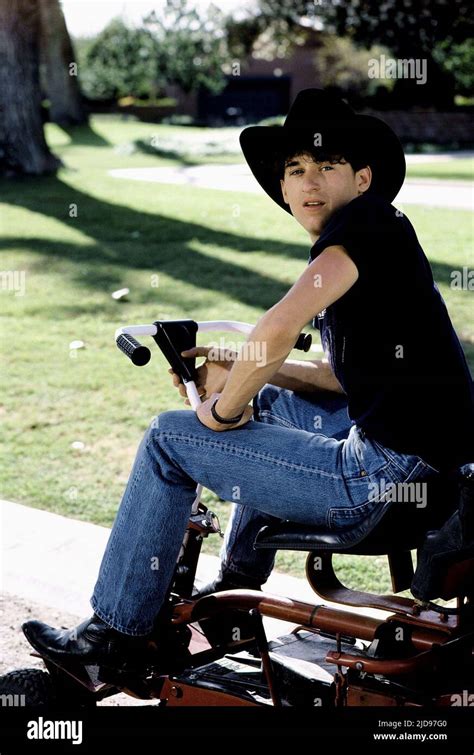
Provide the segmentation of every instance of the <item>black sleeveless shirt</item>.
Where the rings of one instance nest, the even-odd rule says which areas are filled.
[[[381,197],[367,193],[355,199],[332,216],[320,237],[311,249],[309,263],[328,246],[342,244],[358,268],[359,278],[349,291],[314,319],[313,325],[320,329],[322,342],[333,370],[347,395],[349,416],[369,437],[398,452],[418,455],[437,470],[447,469],[474,460],[473,438],[474,422],[474,386],[461,345],[450,320],[445,304],[433,279],[431,268],[409,219]]]

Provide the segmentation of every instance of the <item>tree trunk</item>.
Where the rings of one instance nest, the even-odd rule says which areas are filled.
[[[39,83],[39,68],[38,45],[39,17],[37,0],[0,0],[0,175],[33,174],[40,175],[55,172],[60,162],[49,150],[44,137],[41,110],[41,99]]]
[[[40,14],[40,57],[42,65],[42,83],[45,94],[50,102],[50,109],[49,114],[50,120],[62,126],[68,126],[88,123],[80,92],[77,75],[77,64],[73,48],[59,0],[39,0]]]

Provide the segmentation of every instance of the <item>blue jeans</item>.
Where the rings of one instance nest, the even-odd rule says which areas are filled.
[[[171,581],[188,521],[198,482],[234,505],[222,552],[223,568],[262,583],[268,578],[274,563],[274,550],[253,550],[254,538],[260,527],[270,522],[285,520],[317,526],[327,531],[345,530],[362,522],[381,502],[370,492],[381,480],[396,483],[432,475],[436,471],[417,456],[399,454],[370,439],[348,418],[345,397],[337,393],[321,392],[299,394],[267,384],[254,399],[254,416],[245,426],[218,434],[201,424],[192,410],[166,411],[155,418],[143,437],[105,550],[91,601],[94,612],[116,630],[133,636],[150,632]]]

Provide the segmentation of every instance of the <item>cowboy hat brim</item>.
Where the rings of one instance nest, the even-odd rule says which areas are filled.
[[[239,137],[242,150],[251,171],[262,188],[278,205],[291,214],[290,208],[283,200],[279,176],[275,166],[278,156],[295,143],[305,144],[314,134],[320,134],[323,151],[344,153],[344,149],[355,152],[366,160],[372,171],[371,191],[391,202],[399,192],[405,178],[406,164],[402,145],[393,130],[383,121],[375,116],[356,114],[351,108],[340,101],[347,109],[346,113],[339,112],[333,117],[329,116],[300,120],[290,119],[290,112],[283,126],[251,126],[244,129]],[[302,94],[313,92],[325,94],[322,90],[305,90]]]

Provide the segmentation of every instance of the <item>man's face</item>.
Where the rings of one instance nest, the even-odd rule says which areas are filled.
[[[339,209],[364,192],[369,188],[372,174],[369,165],[355,173],[349,163],[316,162],[310,153],[303,153],[293,157],[286,163],[284,178],[280,180],[284,202],[289,204],[292,214],[308,233],[313,243],[318,239],[331,216]]]

